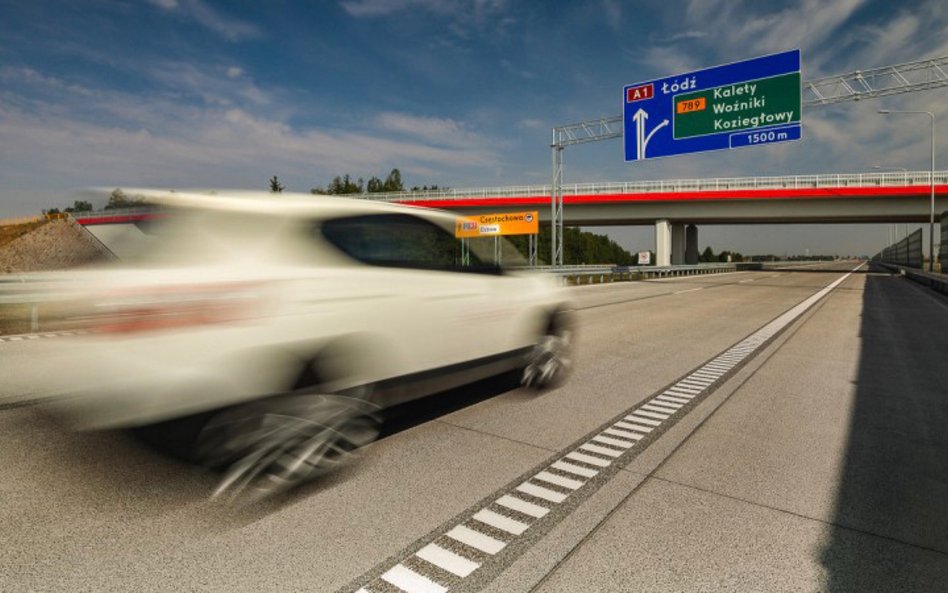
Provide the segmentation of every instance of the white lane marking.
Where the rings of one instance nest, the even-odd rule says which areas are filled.
[[[747,280],[742,280],[738,282],[740,283],[748,283],[753,282],[756,280],[754,279],[745,279]]]
[[[658,407],[665,411],[673,413],[683,407],[683,404],[668,402],[670,401],[661,400],[656,397],[649,401],[648,404],[650,406]]]
[[[699,392],[679,390],[680,389],[674,387],[669,389],[662,393],[662,395],[669,395],[674,397],[683,398],[689,401],[695,397]]]
[[[690,377],[703,378],[712,381],[719,379],[722,373],[718,372],[696,371],[690,375]]]
[[[675,291],[674,294],[682,294],[697,291],[703,290],[705,288],[703,287],[697,287],[699,288],[694,288],[690,289]]]
[[[449,589],[427,578],[400,564],[397,564],[385,573],[380,578],[391,584],[408,593],[445,593]]]
[[[23,340],[23,337],[18,336],[14,337],[6,338],[10,341],[19,341]]]
[[[468,576],[481,565],[433,543],[430,543],[416,553],[416,556],[444,570],[462,578]]]
[[[564,477],[545,471],[541,471],[532,478],[573,490],[577,489],[584,485],[584,481]]]
[[[515,535],[520,535],[529,528],[528,524],[512,519],[488,509],[482,509],[475,514],[472,518],[488,525]]]
[[[647,411],[643,411],[641,408],[632,413],[634,415],[639,416],[643,416],[649,418],[654,418],[660,420],[665,420],[670,417],[670,415]]]
[[[521,483],[516,489],[527,494],[555,503],[559,503],[566,499],[567,495],[526,482]]]
[[[690,399],[663,394],[661,394],[652,400],[660,400],[670,402],[680,406],[683,406],[690,402]]]
[[[709,386],[712,382],[707,380],[693,380],[682,380],[676,385],[691,388],[695,388],[701,390],[703,390]]]
[[[578,466],[561,460],[552,464],[551,467],[558,470],[587,478],[591,478],[598,474],[598,471]],[[631,432],[626,434],[632,434]]]
[[[596,445],[589,441],[603,442],[604,434],[614,434],[621,429],[641,430],[646,433],[652,429],[644,426],[658,427],[664,424],[648,417],[666,419],[672,416],[641,410],[649,405],[664,409],[673,408],[670,404],[646,403],[612,424],[613,428],[604,428],[601,434],[593,434],[577,448],[597,454],[587,455],[578,451],[567,453],[564,458],[594,466],[606,467],[626,452],[615,448]],[[727,370],[742,362],[771,337],[782,331],[827,294],[838,286],[863,265],[863,264],[789,310],[719,357],[702,367],[702,371],[731,361]],[[570,495],[534,484],[528,480],[515,486],[516,482],[510,484],[511,492],[487,504],[497,504],[537,518],[544,516],[552,509],[520,499],[513,490],[557,504],[566,500]],[[443,586],[398,563],[382,576],[381,580],[410,593],[447,590]],[[508,545],[504,542],[462,524],[457,525],[444,535],[489,554],[495,554]],[[471,526],[484,525],[518,535],[529,529],[529,525],[481,507],[472,517]],[[687,384],[704,385],[704,381],[687,381],[694,376],[689,375],[654,399],[665,398],[675,404],[683,403],[710,388],[710,383],[702,390],[696,391]],[[593,492],[603,482],[574,480],[541,469],[533,478],[541,482],[577,489],[585,485],[584,492]],[[583,477],[596,471],[560,460],[550,462],[548,467]],[[426,547],[426,554],[437,551],[437,547]],[[361,588],[360,593],[368,593],[369,589]],[[581,502],[584,493],[577,493]]]
[[[647,434],[653,430],[653,427],[644,425],[634,424],[622,421],[614,423],[614,426],[623,429],[632,430],[645,433]]]
[[[668,389],[668,391],[679,391],[687,393],[692,396],[703,391],[703,388],[685,386],[678,383]]]
[[[634,445],[636,442],[611,437],[601,434],[592,438],[591,440],[601,443],[626,449]]]
[[[483,552],[493,555],[503,549],[506,545],[505,543],[469,528],[463,525],[457,525],[445,534],[449,537]]]
[[[664,414],[668,417],[673,414],[677,411],[677,409],[667,408],[654,404],[649,403],[641,406],[640,410],[645,410],[662,414]]]
[[[533,517],[538,519],[548,514],[549,510],[548,508],[538,505],[510,495],[505,495],[494,501],[500,505]]]
[[[608,428],[603,431],[603,433],[611,435],[620,437],[626,439],[639,440],[645,437],[644,435],[629,431],[625,430],[621,430],[617,428]]]
[[[589,455],[577,451],[573,451],[565,455],[565,457],[600,467],[606,467],[610,465],[612,461]]]
[[[712,371],[728,372],[734,366],[732,365],[721,363],[710,363],[703,366],[702,369]]]
[[[652,419],[642,418],[631,414],[624,417],[625,421],[635,422],[646,425],[654,427],[658,426],[662,423]]]
[[[581,444],[580,448],[595,453],[615,458],[620,456],[622,452],[617,450],[592,444],[590,443],[586,443],[582,445]]]

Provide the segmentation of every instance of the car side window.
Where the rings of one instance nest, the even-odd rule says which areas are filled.
[[[348,217],[329,220],[322,223],[322,233],[329,242],[354,259],[369,265],[415,269],[474,272],[497,272],[497,267],[483,264],[474,254],[470,254],[470,265],[462,266],[461,242],[446,230],[427,220],[406,214],[379,214]]]

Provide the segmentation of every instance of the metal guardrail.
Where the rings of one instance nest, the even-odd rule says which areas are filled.
[[[526,268],[558,276],[563,284],[588,284],[679,276],[686,276],[737,271],[742,266],[752,267],[757,264],[731,263],[709,263],[694,265],[658,266],[583,265],[579,266],[542,266],[535,268]]]
[[[551,266],[540,266],[533,268],[521,268],[555,274],[568,283],[570,279],[579,284],[586,284],[612,282],[619,280],[643,279],[731,272],[759,270],[775,267],[807,266],[822,263],[819,261],[801,261],[739,262],[704,263],[693,265],[655,266],[580,265],[555,267]]]
[[[726,178],[588,183],[564,184],[562,188],[565,195],[589,195],[623,193],[650,193],[706,191],[864,187],[902,187],[926,185],[930,184],[930,171],[917,172],[897,172],[807,175],[767,177]],[[482,199],[512,197],[550,197],[551,185],[518,185],[510,186],[356,194],[347,197],[389,202],[400,201]],[[941,185],[948,184],[948,171],[936,171],[935,183]]]
[[[155,207],[135,207],[133,208],[112,209],[106,210],[90,211],[76,212],[71,215],[78,219],[88,219],[103,218],[151,213],[155,211]]]

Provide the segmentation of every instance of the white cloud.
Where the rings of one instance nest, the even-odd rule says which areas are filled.
[[[169,62],[156,64],[142,73],[157,82],[169,91],[199,98],[207,104],[229,106],[246,102],[258,105],[265,105],[271,103],[271,95],[257,86],[250,77],[244,76],[243,70],[235,66],[225,68],[213,65],[206,65],[190,62]]]
[[[459,20],[472,22],[479,25],[484,23],[488,19],[505,11],[509,0],[345,0],[339,3],[347,13],[356,18],[375,18],[384,17],[403,12],[421,10],[443,16],[454,17]]]
[[[443,14],[453,13],[461,8],[459,2],[451,0],[347,0],[340,3],[344,10],[354,17],[380,17],[412,9],[421,9],[436,13]]]
[[[422,117],[399,113],[385,112],[376,117],[376,123],[382,129],[421,139],[431,144],[442,146],[465,147],[483,147],[487,145],[487,141],[476,133],[470,130],[468,126],[461,122],[447,118]]]
[[[553,127],[546,124],[543,120],[532,118],[527,118],[519,121],[519,126],[524,128],[531,129],[543,129],[549,127]]]
[[[534,72],[522,69],[513,64],[512,62],[506,59],[500,59],[500,66],[508,72],[526,80],[534,80],[538,78],[538,75]]]
[[[254,186],[277,171],[284,180],[296,179],[309,186],[290,188],[304,191],[341,172],[350,171],[370,173],[398,167],[405,171],[425,172],[428,182],[445,182],[426,174],[432,172],[467,171],[493,168],[499,160],[489,143],[453,120],[386,114],[378,119],[382,126],[366,130],[348,130],[319,127],[299,128],[268,116],[256,115],[241,108],[212,105],[194,107],[157,95],[144,102],[141,97],[101,90],[94,100],[109,117],[93,121],[62,106],[24,99],[15,104],[0,96],[0,175],[5,179],[4,192],[21,188],[131,185],[172,187],[193,186]]]
[[[20,83],[36,87],[42,87],[49,91],[64,91],[75,94],[85,96],[89,96],[94,92],[84,86],[68,82],[63,79],[43,74],[31,68],[23,67],[18,68],[10,67],[2,67],[0,70],[0,80],[16,83]]]
[[[155,5],[166,11],[178,14],[184,18],[192,20],[230,41],[239,41],[259,37],[261,33],[258,27],[251,23],[223,15],[202,0],[149,0]]]
[[[622,4],[616,0],[602,0],[602,7],[606,22],[612,29],[617,30],[622,26]]]

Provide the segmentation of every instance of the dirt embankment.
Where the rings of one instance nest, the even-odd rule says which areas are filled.
[[[87,238],[82,235],[82,230],[74,227],[64,220],[55,220],[41,224],[4,244],[0,244],[0,273],[20,273],[36,271],[59,270],[92,263],[107,261],[107,256]]]

